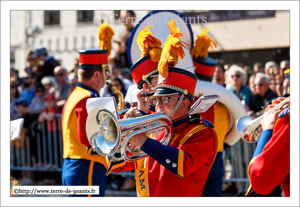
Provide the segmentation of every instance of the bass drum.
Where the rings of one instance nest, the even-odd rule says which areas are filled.
[[[240,136],[238,132],[235,124],[239,117],[246,116],[246,111],[241,102],[236,95],[229,91],[225,88],[217,84],[216,84],[209,82],[197,80],[197,84],[195,89],[194,96],[197,97],[214,94],[218,94],[220,95],[219,102],[226,106],[229,112],[230,116],[230,123],[224,142],[229,145],[232,146],[240,139]]]

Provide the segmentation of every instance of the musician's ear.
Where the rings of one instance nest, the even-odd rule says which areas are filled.
[[[143,89],[149,89],[149,87],[147,83],[143,83]]]
[[[182,102],[182,109],[186,109],[188,107],[189,103],[188,104],[188,99],[183,99]]]

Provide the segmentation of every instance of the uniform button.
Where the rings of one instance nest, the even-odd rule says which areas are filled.
[[[167,159],[166,162],[168,164],[171,162],[170,159]]]
[[[178,164],[174,163],[173,162],[172,167],[176,168],[178,166],[176,165]]]

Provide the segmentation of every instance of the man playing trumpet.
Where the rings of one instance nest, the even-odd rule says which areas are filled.
[[[252,190],[263,195],[268,195],[277,185],[282,184],[283,196],[288,197],[290,196],[290,110],[289,103],[287,104],[269,114],[266,114],[260,122],[263,130],[259,139],[252,159],[249,164],[248,171],[251,186],[250,186],[246,195],[250,194]],[[267,111],[274,107],[289,96],[289,93],[270,102],[266,110]]]
[[[192,117],[188,114],[192,101],[197,79],[195,75],[186,70],[174,67],[180,58],[183,59],[185,55],[183,49],[185,43],[179,38],[183,35],[175,25],[175,21],[171,20],[168,25],[171,34],[167,38],[166,42],[163,48],[158,68],[159,72],[158,84],[155,89],[153,100],[156,112],[160,111],[172,120],[173,128],[173,136],[168,147],[163,145],[158,141],[162,137],[164,132],[158,132],[156,140],[147,137],[145,133],[135,135],[130,141],[131,143],[149,155],[149,157],[132,162],[126,162],[110,163],[108,159],[108,164],[113,166],[109,169],[115,172],[127,171],[135,169],[137,194],[138,196],[177,197],[184,197],[188,196],[197,197],[202,195],[202,191],[210,169],[216,156],[218,143],[217,137],[212,125],[209,121],[203,120],[198,117]]]

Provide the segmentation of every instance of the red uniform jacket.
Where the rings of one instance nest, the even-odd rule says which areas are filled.
[[[164,146],[158,141],[148,138],[141,149],[149,155],[150,157],[132,162],[124,162],[117,163],[111,168],[115,172],[127,171],[135,169],[136,179],[137,196],[147,196],[166,197],[172,196],[183,197],[190,196],[194,197],[202,195],[202,190],[206,181],[209,171],[214,161],[217,151],[218,142],[216,134],[211,123],[205,120],[198,119],[193,121],[187,116],[173,122],[173,137],[169,146]],[[162,136],[162,132],[156,136]]]
[[[270,193],[277,185],[281,184],[283,189],[283,195],[289,197],[290,195],[290,122],[289,107],[283,111],[279,114],[279,118],[275,124],[273,130],[267,130],[263,131],[260,137],[254,156],[249,165],[248,171],[250,182],[254,191],[261,194],[266,195]],[[261,147],[263,148],[260,154],[256,152],[260,145],[264,145]],[[260,144],[266,141],[266,144]]]

